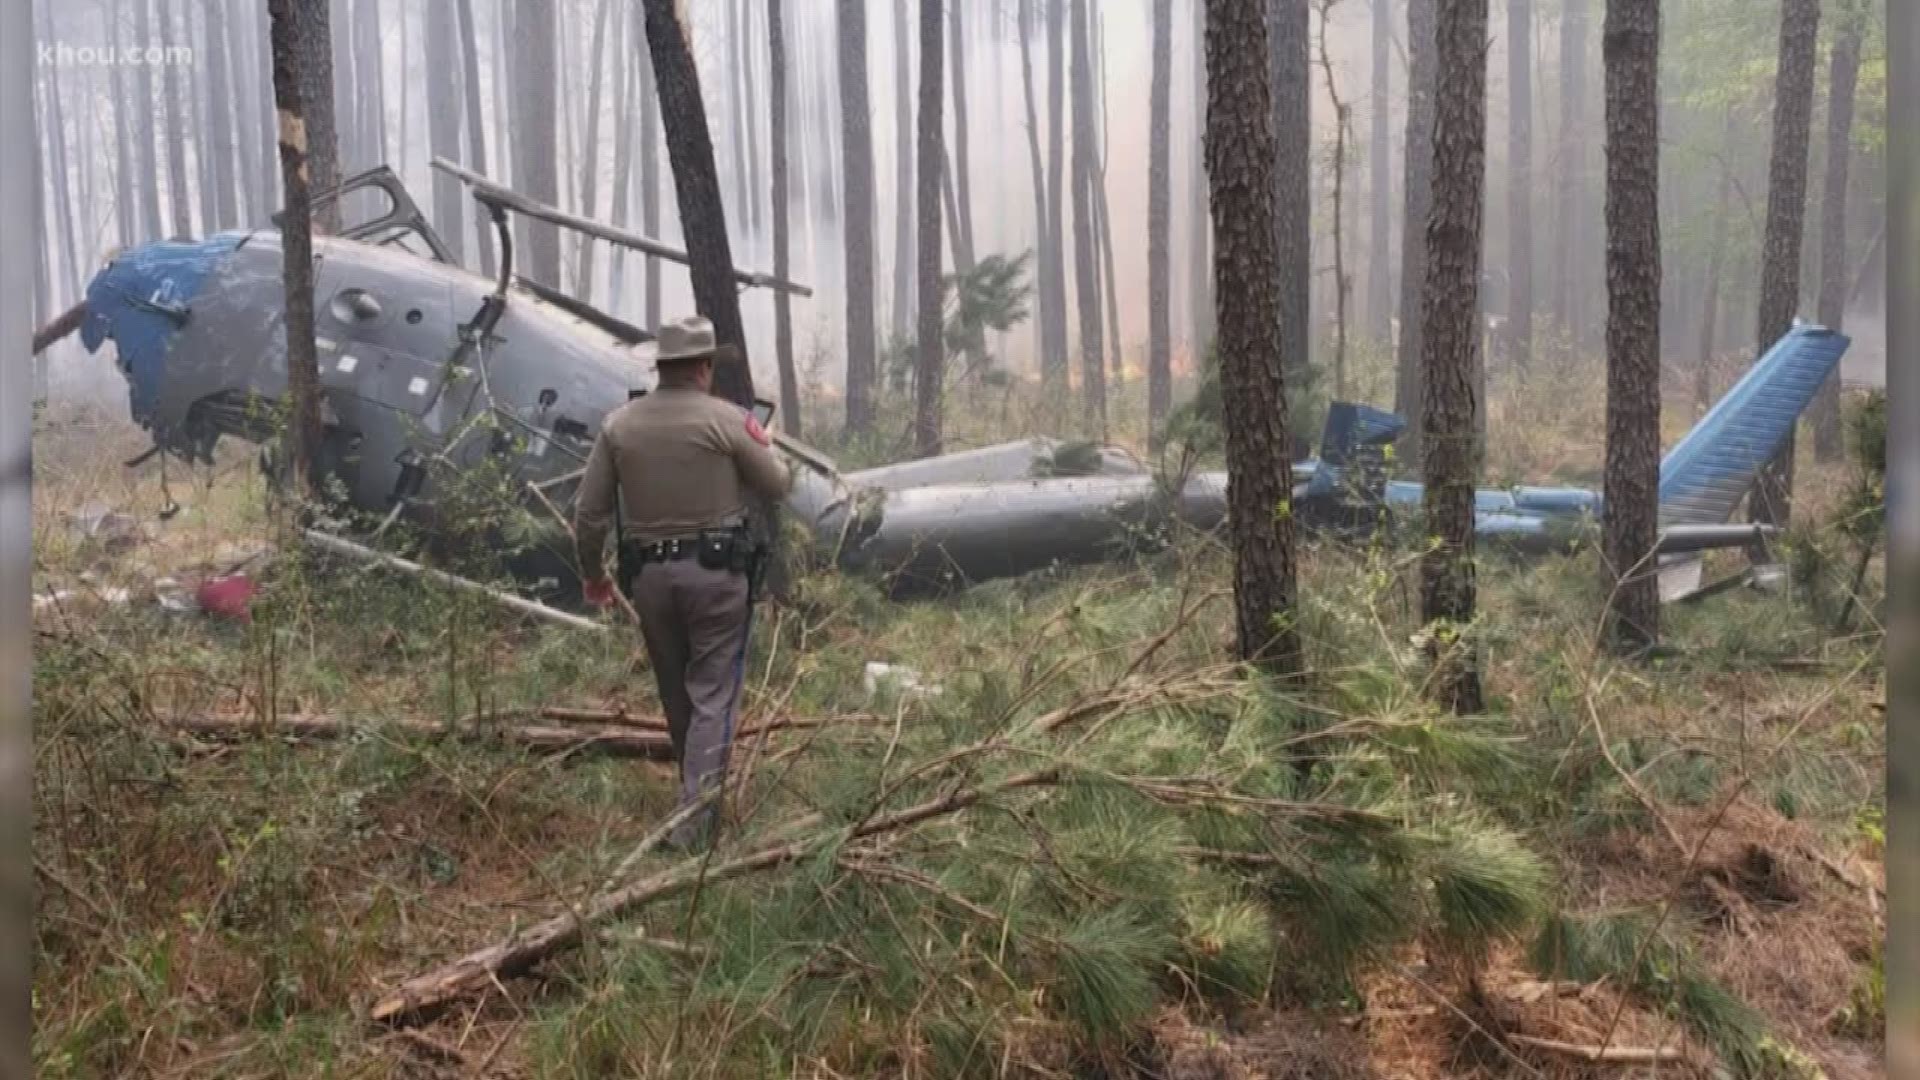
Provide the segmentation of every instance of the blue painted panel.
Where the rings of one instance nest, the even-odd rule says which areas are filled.
[[[87,314],[81,326],[82,342],[91,353],[110,337],[115,343],[120,365],[129,380],[131,413],[136,422],[150,423],[163,381],[168,350],[175,334],[192,316],[192,304],[209,275],[249,234],[231,231],[197,241],[159,241],[124,251],[94,277],[87,290]]]

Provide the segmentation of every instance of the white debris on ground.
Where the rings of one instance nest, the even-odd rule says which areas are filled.
[[[903,696],[933,697],[942,693],[942,687],[936,684],[923,681],[921,674],[912,668],[875,661],[865,663],[863,678],[864,690],[871,695],[885,689]]]

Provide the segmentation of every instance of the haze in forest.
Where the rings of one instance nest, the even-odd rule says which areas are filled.
[[[263,6],[228,0],[36,0],[42,184],[39,313],[63,310],[109,251],[157,237],[261,224],[275,199]],[[1667,6],[1663,63],[1664,350],[1670,363],[1689,367],[1704,353],[1750,358],[1774,23],[1737,0],[1691,0]],[[1334,317],[1334,112],[1321,59],[1322,27],[1335,90],[1350,112],[1341,203],[1351,331],[1357,340],[1391,333],[1398,304],[1406,93],[1405,4],[1388,0],[1315,0],[1313,17],[1312,354],[1324,365]],[[550,84],[564,121],[555,132],[556,201],[565,209],[642,229],[640,168],[632,163],[624,208],[611,207],[619,127],[639,128],[649,85],[637,6],[607,0],[471,0],[487,175],[514,184],[514,81]],[[384,163],[395,168],[438,226],[457,200],[464,264],[478,270],[475,204],[429,168],[434,109],[447,110],[459,161],[475,166],[454,0],[332,0],[342,174]],[[1533,304],[1548,318],[1563,274],[1575,343],[1596,349],[1604,304],[1599,6],[1589,0],[1532,0]],[[787,4],[793,276],[816,291],[794,305],[795,354],[810,391],[837,394],[845,357],[842,128],[838,105],[836,4],[810,1]],[[1046,0],[1033,0],[1024,30],[1015,0],[978,0],[961,8],[970,212],[975,257],[1031,251],[1036,237],[1019,35],[1027,36],[1040,145],[1049,150]],[[1151,3],[1106,0],[1092,4],[1100,164],[1111,229],[1112,289],[1125,377],[1144,377],[1148,331],[1147,242]],[[768,63],[764,3],[704,0],[683,5],[702,84],[737,262],[770,270]],[[875,317],[882,353],[896,327],[897,221],[912,214],[911,183],[902,202],[898,168],[917,83],[912,4],[867,4],[866,50],[873,152]],[[1211,267],[1193,255],[1196,216],[1205,212],[1195,0],[1174,0],[1171,21],[1171,331],[1175,373],[1192,373]],[[1490,23],[1482,309],[1498,325],[1509,286],[1508,48],[1501,2]],[[1863,273],[1885,206],[1878,162],[1885,112],[1872,96],[1885,71],[1878,31],[1869,36],[1847,227]],[[615,272],[609,246],[591,242],[591,282],[580,282],[576,236],[562,233],[562,286],[635,323],[647,322],[645,275],[637,258]],[[48,375],[54,394],[118,403],[123,395],[108,361],[68,343],[56,350]],[[516,73],[505,17],[535,1],[554,5],[557,70]],[[1883,381],[1876,282],[1866,282],[1852,308],[1849,381]],[[1578,128],[1568,131],[1561,34],[1568,4],[1583,10],[1587,26]],[[757,382],[774,383],[772,299],[763,289],[741,296]],[[1038,297],[1031,318],[989,345],[1013,372],[1038,373]],[[1376,176],[1389,185],[1385,312],[1373,293],[1371,203]],[[654,122],[660,240],[682,242],[671,176]],[[1388,95],[1374,100],[1370,37],[1377,8],[1388,11]],[[685,268],[660,264],[661,315],[692,309]],[[221,156],[239,171],[231,208],[202,191]],[[1387,111],[1387,168],[1375,170],[1374,112]],[[1703,331],[1707,276],[1719,277],[1718,327]],[[1824,139],[1813,139],[1809,202],[1818,205]],[[1073,244],[1064,241],[1067,307],[1075,306]],[[1063,115],[1060,170],[1073,148],[1072,108]],[[958,150],[952,101],[945,111],[949,159]],[[1802,273],[1808,319],[1819,275]],[[1077,355],[1078,321],[1067,317],[1068,353]],[[907,81],[900,83],[896,48],[908,44]],[[1807,243],[1808,270],[1817,267],[1819,244]],[[1562,330],[1542,323],[1543,345]]]

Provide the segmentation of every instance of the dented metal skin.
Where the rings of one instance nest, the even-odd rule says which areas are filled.
[[[430,536],[440,532],[435,510],[466,477],[503,478],[534,521],[532,548],[514,567],[576,588],[565,528],[527,488],[537,484],[562,514],[570,511],[574,480],[606,415],[654,381],[650,362],[633,352],[634,329],[577,301],[513,284],[496,319],[482,316],[501,284],[443,261],[444,249],[390,173],[367,181],[387,186],[395,209],[354,233],[314,239],[316,332],[326,434],[316,462],[329,489],[372,516],[411,520]],[[888,575],[899,592],[937,591],[1054,566],[1105,560],[1164,541],[1173,523],[1209,531],[1226,520],[1228,476],[1219,471],[1190,473],[1176,495],[1147,465],[1125,451],[1034,438],[843,474],[818,452],[783,437],[778,442],[797,465],[788,506],[840,566]],[[204,459],[222,435],[269,441],[287,381],[280,234],[265,229],[187,241],[157,242],[120,253],[90,284],[81,334],[89,350],[114,340],[135,417],[170,452]],[[1755,543],[1754,527],[1725,525],[1747,487],[1847,348],[1844,335],[1801,325],[1780,340],[1665,458],[1660,476],[1663,576],[1697,583],[1698,572],[1667,574],[1690,551]],[[1368,529],[1419,510],[1420,484],[1360,478],[1358,463],[1399,436],[1401,418],[1363,405],[1335,403],[1318,458],[1294,464],[1294,512],[1306,528]],[[1565,548],[1588,537],[1603,508],[1598,494],[1577,488],[1522,487],[1478,492],[1475,533],[1489,544],[1529,554]]]

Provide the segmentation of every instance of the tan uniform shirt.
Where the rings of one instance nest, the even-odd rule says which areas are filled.
[[[748,491],[773,500],[786,495],[791,475],[750,413],[729,402],[694,388],[661,388],[609,413],[592,449],[576,501],[575,527],[578,559],[585,581],[604,576],[604,548],[619,494],[626,538],[643,542],[688,536],[702,529],[738,523],[744,516]]]

